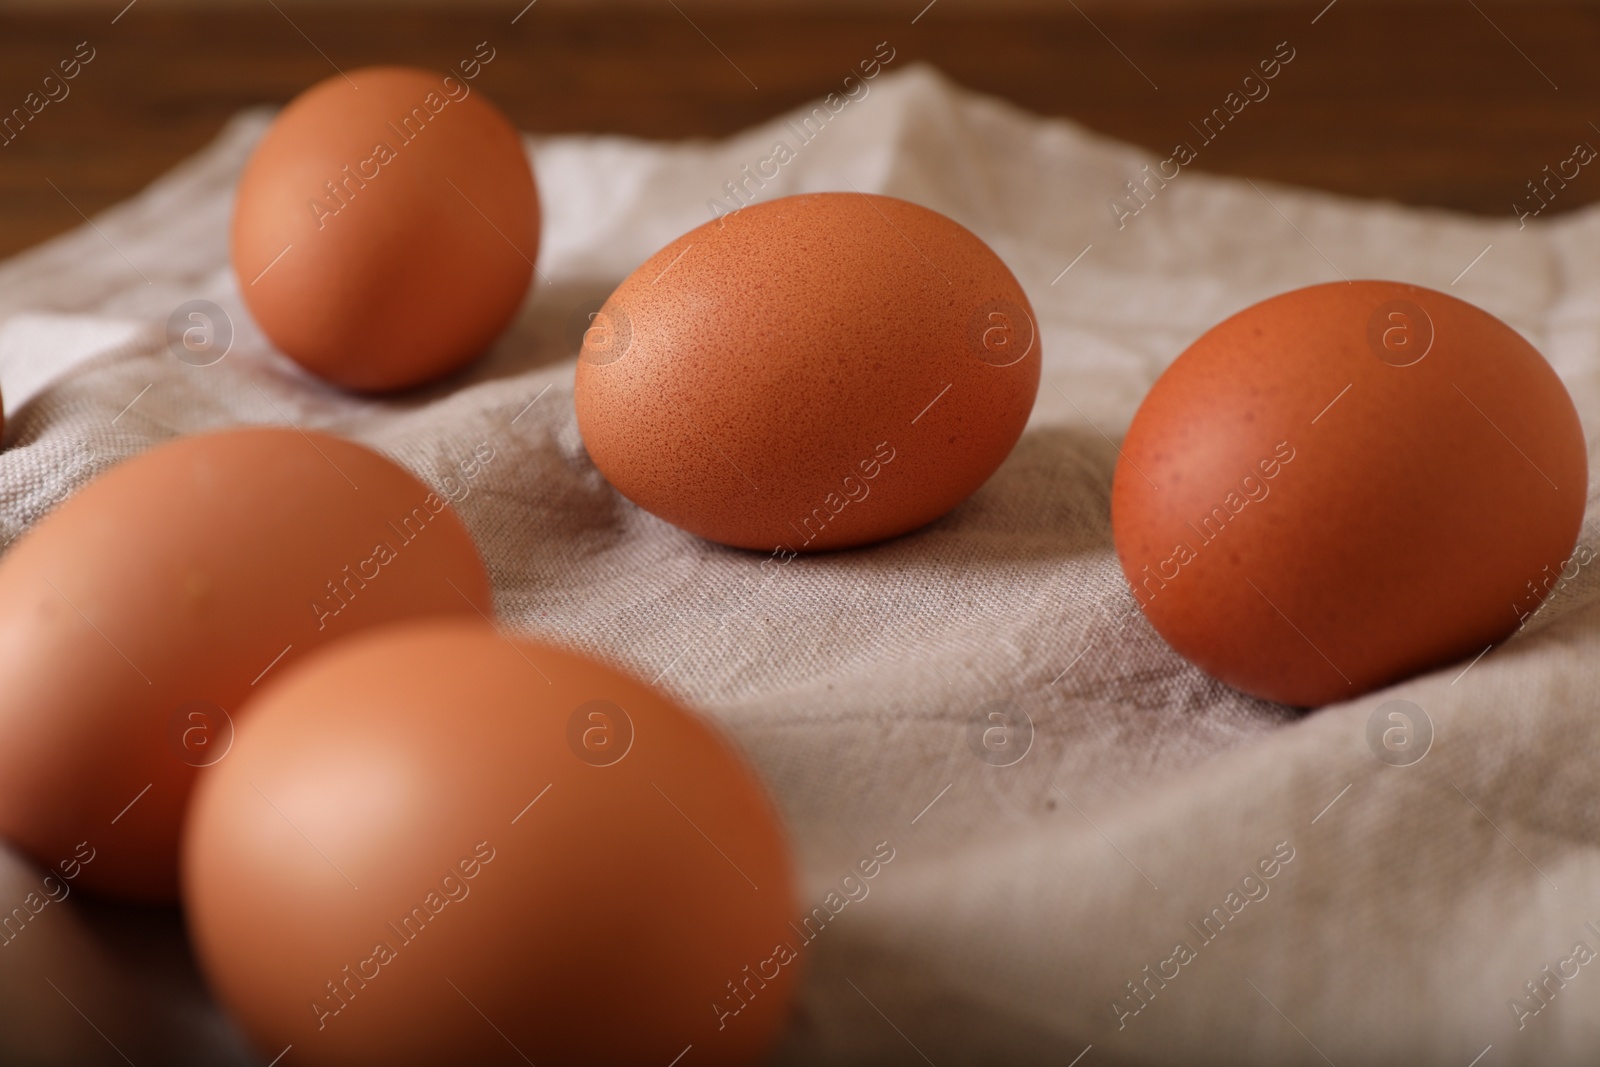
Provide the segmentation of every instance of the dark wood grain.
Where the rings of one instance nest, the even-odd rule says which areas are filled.
[[[919,2],[898,16],[790,13],[757,15],[702,9],[691,0],[628,12],[580,10],[543,0],[512,25],[517,8],[443,12],[260,6],[234,11],[186,12],[135,6],[112,25],[120,2],[89,13],[0,16],[0,113],[9,112],[82,40],[97,52],[62,101],[49,105],[0,150],[0,256],[29,247],[132,193],[211,138],[230,114],[245,106],[280,103],[339,68],[389,62],[448,68],[487,39],[498,53],[479,83],[524,129],[549,132],[609,131],[662,139],[726,134],[833,88],[881,40],[897,48],[896,68],[925,59],[966,85],[1166,153],[1279,41],[1290,41],[1297,57],[1262,101],[1205,150],[1200,167],[1415,203],[1506,216],[1544,166],[1567,158],[1580,139],[1600,145],[1600,9],[1585,4],[1434,3],[1407,7],[1341,0],[1312,24],[1323,3],[1198,11],[1123,4],[1049,14],[980,15],[951,3],[934,7],[913,25]],[[1600,197],[1599,166],[1563,188],[1548,211],[1569,210]]]

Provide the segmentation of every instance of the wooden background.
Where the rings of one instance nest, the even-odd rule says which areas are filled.
[[[1361,0],[1208,8],[1063,3],[1057,11],[975,14],[970,6],[937,3],[914,21],[925,0],[911,0],[899,14],[784,11],[750,14],[679,0],[628,10],[583,8],[542,0],[512,23],[524,1],[452,11],[316,8],[284,1],[187,12],[114,0],[65,12],[0,13],[0,114],[8,113],[84,40],[97,51],[64,100],[49,105],[0,152],[0,256],[12,254],[133,193],[207,140],[240,107],[280,102],[340,68],[390,61],[446,69],[487,39],[499,54],[478,83],[524,129],[549,132],[616,131],[657,139],[728,133],[828,91],[881,40],[897,48],[896,69],[926,59],[961,83],[1165,153],[1278,42],[1288,40],[1299,54],[1266,103],[1206,149],[1206,169],[1487,214],[1509,214],[1528,182],[1585,140],[1600,146],[1600,6],[1571,3],[1529,5],[1487,0],[1398,5]],[[1561,191],[1549,211],[1569,210],[1600,197],[1600,167],[1591,167]]]

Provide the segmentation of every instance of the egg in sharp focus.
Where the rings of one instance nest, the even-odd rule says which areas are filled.
[[[980,487],[1006,458],[1023,431],[1037,393],[1041,360],[1037,321],[1019,283],[996,254],[972,232],[937,212],[899,199],[853,192],[790,196],[747,207],[689,231],[647,260],[611,294],[586,332],[574,383],[578,422],[588,453],[613,486],[644,509],[694,534],[726,545],[768,551],[814,551],[866,544],[911,531],[947,513]]]
[[[1576,410],[1558,375],[1528,341],[1492,314],[1443,293],[1397,282],[1360,281],[1312,286],[1282,294],[1239,312],[1208,331],[1174,361],[1144,399],[1123,442],[1112,494],[1114,537],[1123,572],[1145,615],[1170,645],[1209,674],[1249,694],[1304,707],[1344,700],[1433,667],[1478,654],[1515,631],[1546,595],[1546,576],[1570,559],[1582,522],[1588,486],[1586,443]]]

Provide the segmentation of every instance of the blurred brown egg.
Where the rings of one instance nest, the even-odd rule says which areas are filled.
[[[576,374],[575,399],[580,431],[594,464],[623,495],[668,522],[724,545],[772,551],[811,551],[859,545],[903,534],[944,514],[976,490],[1009,454],[1030,415],[1041,371],[1037,323],[1019,283],[985,242],[947,217],[903,200],[850,192],[789,196],[745,208],[690,231],[647,260],[608,299],[586,334]]]
[[[443,499],[393,462],[359,445],[322,433],[260,427],[187,437],[126,460],[88,485],[26,533],[0,563],[0,788],[0,834],[49,867],[73,856],[82,843],[97,854],[79,883],[94,890],[136,898],[171,898],[176,892],[178,838],[183,810],[198,769],[225,758],[244,697],[314,647],[376,623],[417,616],[492,610],[489,585],[471,536]]]
[[[340,643],[276,679],[253,703],[232,754],[201,782],[184,835],[184,889],[192,935],[214,989],[268,1057],[290,1045],[299,1064],[671,1064],[691,1046],[694,1064],[744,1064],[758,1061],[786,1019],[803,948],[785,839],[762,788],[740,756],[707,724],[649,688],[597,663],[532,641],[512,641],[481,621],[435,621],[393,626]]]
[[[409,68],[379,66],[330,77],[293,100],[266,132],[240,178],[233,215],[231,254],[237,283],[254,318],[276,346],[311,372],[351,390],[375,391],[403,388],[441,377],[471,362],[509,324],[527,292],[539,243],[539,211],[533,176],[518,133],[470,81]]]
[[[1124,573],[1150,622],[1175,649],[1216,678],[1253,695],[1304,707],[1344,700],[1418,672],[1479,653],[1511,633],[1544,596],[1547,575],[1570,557],[1588,494],[1586,442],[1573,403],[1552,368],[1528,342],[1498,318],[1443,293],[1395,282],[1363,281],[1312,286],[1275,297],[1234,315],[1195,341],[1156,382],[1129,428],[1115,475],[1112,505],[1115,540]]]

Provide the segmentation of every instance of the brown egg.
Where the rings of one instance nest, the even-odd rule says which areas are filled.
[[[232,755],[201,782],[184,836],[184,888],[193,939],[213,988],[268,1057],[292,1044],[298,1064],[670,1064],[691,1046],[694,1064],[756,1063],[785,1021],[803,952],[785,840],[762,788],[738,754],[707,724],[651,689],[600,664],[532,641],[512,641],[482,622],[436,621],[398,625],[344,642],[284,674],[255,700]]]
[[[264,135],[240,178],[234,209],[231,252],[236,281],[254,318],[275,345],[311,372],[349,389],[371,391],[403,388],[444,376],[471,361],[508,325],[527,292],[539,241],[539,212],[533,177],[515,128],[469,81],[408,68],[379,66],[330,77],[293,100]]]
[[[897,199],[851,192],[791,196],[755,205],[700,226],[657,252],[615,290],[587,331],[576,375],[575,398],[580,430],[592,460],[617,490],[653,514],[703,537],[732,546],[788,552],[842,548],[896,536],[941,516],[974,492],[1010,453],[1030,414],[1040,376],[1040,346],[1032,307],[1006,265],[974,234],[937,212]]]
[[[259,427],[183,438],[122,462],[84,488],[30,530],[0,561],[0,815],[0,834],[51,867],[84,843],[98,855],[80,882],[97,891],[138,898],[171,898],[176,892],[178,836],[183,810],[198,769],[226,758],[244,697],[313,648],[377,623],[418,616],[491,610],[490,587],[470,534],[444,501],[395,463],[356,444],[321,433]]]
[[[1112,506],[1115,541],[1124,572],[1149,621],[1176,650],[1216,678],[1253,695],[1305,707],[1347,699],[1412,674],[1478,653],[1510,634],[1544,596],[1544,578],[1570,555],[1581,523],[1587,491],[1586,445],[1573,403],[1551,367],[1527,341],[1490,314],[1442,293],[1399,282],[1364,281],[1320,285],[1289,292],[1246,309],[1207,332],[1176,360],[1151,389],[1128,431],[1115,475]]]

